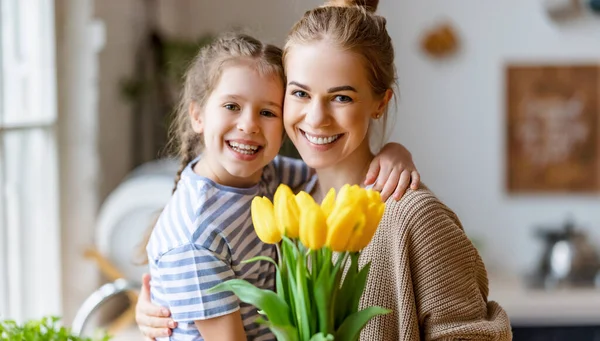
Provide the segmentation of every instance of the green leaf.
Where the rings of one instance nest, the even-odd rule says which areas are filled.
[[[245,260],[241,261],[242,264],[244,264],[259,261],[266,261],[271,263],[275,265],[276,269],[279,270],[279,268],[277,264],[272,258],[265,256],[258,256]]]
[[[328,334],[333,331],[333,327],[330,322],[331,300],[331,275],[328,270],[331,266],[331,262],[326,262],[317,279],[314,283],[313,292],[315,304],[317,309],[318,329],[321,333]]]
[[[338,293],[338,298],[335,303],[335,328],[337,329],[347,317],[356,311],[352,311],[351,309],[354,296],[355,280],[358,273],[358,253],[350,255],[350,266],[344,277],[342,285]]]
[[[264,320],[258,317],[257,323],[267,325],[272,332],[276,336],[277,340],[284,341],[299,341],[298,333],[296,329],[292,326],[281,326]]]
[[[334,339],[333,335],[329,334],[326,335],[326,337],[323,333],[319,333],[314,335],[313,335],[311,339],[308,341],[333,341]]]
[[[291,321],[289,319],[289,307],[285,301],[274,292],[270,290],[259,289],[248,282],[240,279],[233,279],[219,284],[207,291],[210,293],[216,293],[226,291],[232,291],[243,302],[256,306],[259,310],[263,310],[271,322],[275,324],[284,326],[291,325]]]
[[[354,279],[354,291],[351,298],[349,307],[350,315],[358,311],[359,304],[360,300],[365,288],[371,263],[369,262],[361,269]]]
[[[296,299],[294,302],[296,305],[296,311],[298,319],[298,327],[301,341],[307,341],[310,335],[311,336],[309,314],[310,310],[310,300],[308,296],[308,291],[306,285],[306,279],[307,279],[305,263],[305,257],[300,252],[296,266]]]
[[[349,316],[342,324],[338,329],[335,334],[335,340],[353,341],[358,340],[361,331],[372,318],[379,315],[389,314],[390,310],[379,307],[373,306],[375,307],[369,307],[361,311],[355,313]]]

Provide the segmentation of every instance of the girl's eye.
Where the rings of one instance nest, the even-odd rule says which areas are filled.
[[[307,98],[308,96],[308,95],[305,91],[299,90],[297,90],[292,92],[292,95],[299,98]]]
[[[277,117],[277,115],[276,115],[272,112],[267,110],[263,110],[259,113],[263,116],[270,117]]]
[[[225,103],[224,108],[231,111],[238,111],[240,110],[239,106],[238,106],[235,104],[226,104]]]
[[[343,103],[347,103],[352,102],[352,98],[348,96],[342,95],[336,95],[334,99],[335,101]]]

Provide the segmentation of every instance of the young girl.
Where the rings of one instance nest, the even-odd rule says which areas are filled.
[[[175,190],[170,201],[161,214],[151,234],[147,247],[151,279],[151,299],[154,304],[168,307],[177,326],[172,332],[170,340],[275,340],[265,326],[255,323],[259,314],[254,307],[239,302],[233,293],[208,294],[207,290],[219,283],[234,278],[245,279],[259,288],[270,289],[274,287],[274,266],[268,262],[241,264],[243,260],[258,256],[276,257],[274,246],[260,243],[252,227],[249,207],[252,199],[257,195],[272,198],[277,186],[282,182],[295,189],[313,178],[307,166],[300,161],[277,156],[284,135],[282,115],[285,80],[282,65],[282,50],[245,35],[226,35],[201,50],[186,73],[184,89],[173,132],[180,151],[182,168],[178,173]],[[412,164],[403,147],[389,148],[386,157],[398,164]],[[390,182],[404,192],[406,177],[398,184],[400,170],[381,167],[383,178],[388,177]],[[370,165],[376,172],[384,162],[378,160]],[[327,143],[316,136],[315,143]]]

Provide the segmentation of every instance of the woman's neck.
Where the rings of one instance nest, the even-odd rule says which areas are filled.
[[[317,177],[318,175],[320,192],[318,196],[322,198],[328,192],[330,188],[334,188],[337,192],[343,185],[348,184],[352,185],[357,184],[361,186],[363,185],[369,166],[374,157],[369,148],[368,139],[365,140],[353,153],[333,166],[326,168],[316,169]]]

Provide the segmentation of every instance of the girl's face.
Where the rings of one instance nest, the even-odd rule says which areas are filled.
[[[285,64],[287,83],[284,105],[284,125],[287,133],[308,166],[317,169],[324,169],[345,162],[363,162],[356,157],[369,153],[369,132],[370,119],[383,111],[386,101],[374,95],[368,77],[364,62],[358,54],[335,47],[325,41],[292,46],[288,52]]]
[[[264,167],[273,160],[281,147],[283,134],[282,105],[284,92],[281,80],[273,75],[261,75],[250,61],[225,65],[218,83],[203,107],[193,102],[190,108],[192,126],[195,132],[203,134],[205,144],[202,161],[204,167],[208,166],[211,174],[219,184],[235,187],[246,187],[254,185],[259,181]]]

